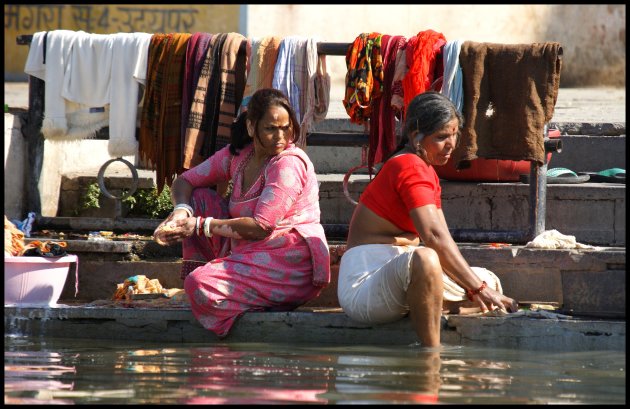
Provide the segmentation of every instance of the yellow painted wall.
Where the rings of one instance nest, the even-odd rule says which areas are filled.
[[[5,40],[5,80],[25,80],[24,67],[28,53],[28,46],[16,44],[16,36],[26,34],[32,34],[39,31],[50,31],[60,29],[82,31],[90,33],[105,34],[121,32],[170,33],[177,32],[207,32],[211,33],[230,32],[237,32],[239,28],[239,13],[240,5],[200,5],[196,4],[144,5],[135,4],[127,5],[122,4],[112,5],[64,5],[60,4],[50,5],[36,5],[4,4]]]

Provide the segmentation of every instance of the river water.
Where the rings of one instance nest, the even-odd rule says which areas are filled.
[[[445,346],[433,350],[413,345],[404,346],[324,345],[261,343],[189,344],[158,344],[104,340],[38,338],[5,335],[5,404],[387,404],[410,403],[477,404],[624,404],[626,399],[626,351],[548,352]]]

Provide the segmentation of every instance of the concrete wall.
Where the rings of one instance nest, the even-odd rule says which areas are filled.
[[[561,43],[564,52],[561,79],[561,87],[592,86],[625,86],[626,48],[626,5],[382,5],[328,5],[249,5],[245,7],[247,25],[244,34],[251,37],[270,35],[286,36],[291,35],[313,36],[328,42],[352,42],[361,32],[379,32],[383,34],[413,36],[422,31],[430,29],[443,33],[447,40],[459,39],[480,42],[488,42],[512,44],[555,41]],[[346,70],[344,57],[329,57],[328,65],[333,81],[343,82]],[[333,83],[333,88],[340,88]]]
[[[216,5],[174,4],[166,4],[73,5],[51,4],[46,5],[4,4],[5,28],[4,34],[5,63],[5,81],[27,80],[24,68],[29,47],[22,45],[16,45],[16,36],[25,34],[62,29],[104,34],[123,32],[170,33],[175,32],[230,32],[239,30],[239,5],[220,4]]]
[[[564,54],[561,87],[590,86],[625,86],[626,52],[626,6],[621,4],[583,5],[377,5],[200,5],[196,4],[158,5],[19,5],[4,5],[5,19],[5,80],[25,80],[24,66],[29,47],[16,45],[16,35],[59,29],[78,30],[96,33],[135,32],[222,32],[237,31],[249,37],[272,35],[284,36],[297,35],[316,37],[328,42],[351,42],[361,32],[373,32],[410,37],[428,28],[443,33],[448,40],[460,39],[480,42],[521,43],[556,41],[562,43]],[[343,81],[346,70],[344,57],[331,57],[329,67],[336,82]]]

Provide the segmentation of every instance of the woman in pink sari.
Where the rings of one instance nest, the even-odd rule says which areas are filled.
[[[168,245],[182,241],[183,257],[182,275],[185,290],[190,300],[193,314],[204,327],[222,337],[226,336],[237,318],[246,311],[291,310],[316,297],[330,281],[330,256],[320,217],[318,185],[313,165],[304,151],[297,146],[300,130],[294,111],[285,95],[276,89],[260,89],[251,97],[247,111],[239,115],[232,127],[232,142],[197,166],[182,173],[173,183],[171,190],[174,210],[153,233],[157,242]],[[226,199],[217,193],[216,186],[228,184],[232,190]]]

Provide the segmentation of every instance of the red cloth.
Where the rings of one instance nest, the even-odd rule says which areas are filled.
[[[398,50],[405,44],[405,38],[402,36],[394,36],[382,35],[381,48],[383,52],[383,70],[384,76],[383,85],[383,92],[380,98],[376,99],[373,103],[373,109],[371,114],[370,123],[368,162],[370,172],[373,165],[381,162],[392,153],[393,153],[397,144],[395,130],[395,117],[394,112],[390,103],[393,91],[392,85],[395,68],[396,57]]]
[[[391,222],[404,231],[418,234],[409,215],[411,209],[434,203],[437,208],[441,208],[441,188],[438,177],[433,167],[414,154],[403,154],[387,160],[379,172],[366,188],[360,197],[360,202],[381,217]]]
[[[406,59],[409,69],[403,80],[404,100],[405,113],[409,104],[414,97],[430,89],[431,85],[436,78],[436,57],[440,52],[441,48],[446,42],[444,35],[432,30],[420,31],[416,36],[410,38],[407,43],[406,52]]]

